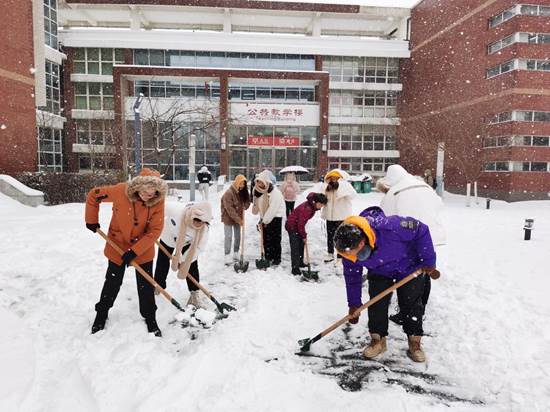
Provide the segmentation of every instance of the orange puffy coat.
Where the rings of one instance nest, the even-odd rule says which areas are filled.
[[[153,170],[144,168],[139,175],[127,183],[121,183],[111,186],[93,188],[87,195],[85,214],[85,220],[87,224],[98,223],[99,206],[101,202],[113,202],[113,212],[107,236],[112,240],[124,251],[131,249],[137,254],[135,261],[139,264],[152,261],[155,255],[155,240],[159,238],[163,228],[164,220],[164,201],[167,190],[167,184],[160,177],[159,173]],[[122,261],[120,254],[107,243],[104,250],[105,256],[114,263],[121,265]],[[146,202],[142,201],[138,194],[139,190],[153,188],[157,191],[157,195]]]

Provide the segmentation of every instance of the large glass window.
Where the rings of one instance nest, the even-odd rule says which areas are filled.
[[[124,64],[124,55],[122,49],[102,48],[79,48],[75,50],[74,65],[74,73],[86,74],[113,75],[113,64]]]
[[[38,127],[38,163],[39,171],[45,171],[62,172],[63,168],[62,164],[63,160],[62,141],[62,130],[58,129],[43,127]]]
[[[102,145],[113,145],[113,126],[110,120],[79,120],[76,120],[77,144]]]
[[[395,58],[357,57],[327,56],[323,58],[323,70],[328,71],[330,75],[330,82],[376,83],[399,83],[398,74],[399,60]]]
[[[46,59],[45,64],[46,90],[46,106],[39,108],[41,109],[55,114],[59,114],[61,105],[60,78],[60,66]]]
[[[293,70],[304,70],[315,71],[315,57],[311,55],[287,54],[251,53],[221,52],[190,51],[170,50],[136,49],[134,52],[134,64],[139,65],[164,66],[189,67],[206,67],[264,69]]]
[[[395,126],[371,125],[359,125],[355,126],[343,125],[330,125],[329,130],[329,150],[362,150],[366,151],[379,150],[396,150]]]
[[[330,101],[329,112],[330,116],[344,117],[348,116],[359,117],[396,117],[396,108],[397,92],[393,91],[383,91],[361,90],[350,91],[348,90],[330,90]]]
[[[146,167],[152,167],[167,175],[165,179],[174,180],[188,179],[189,173],[189,140],[191,133],[196,136],[195,162],[197,170],[204,165],[208,167],[215,178],[220,173],[219,154],[220,145],[219,138],[219,128],[210,124],[206,124],[199,122],[163,123],[153,126],[148,122],[144,121],[142,125],[142,164]],[[133,140],[134,132],[133,122],[127,122],[127,134],[129,138],[128,154],[130,163],[134,163],[134,144]]]
[[[110,83],[95,83],[78,82],[74,83],[75,97],[75,109],[92,110],[113,110],[113,85]]]
[[[502,171],[510,171],[510,162],[504,161],[498,161],[494,162],[489,162],[485,163],[484,168],[485,171],[501,172]]]
[[[315,101],[315,87],[301,87],[291,86],[287,87],[283,86],[272,87],[266,86],[257,86],[249,84],[244,85],[234,84],[229,85],[229,100],[270,100],[301,101]]]
[[[45,44],[57,50],[58,46],[58,37],[57,14],[57,0],[44,0],[44,24],[45,40]]]
[[[260,126],[232,126],[229,130],[229,140],[231,147],[230,170],[230,178],[234,178],[238,173],[249,177],[263,168],[268,168],[274,171],[276,176],[283,167],[291,165],[301,165],[314,172],[317,163],[318,127]],[[248,144],[253,138],[269,138],[260,145]],[[283,138],[289,139],[287,144]]]

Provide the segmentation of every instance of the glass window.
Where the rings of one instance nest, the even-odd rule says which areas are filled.
[[[139,65],[149,65],[149,55],[148,50],[144,50],[136,49],[138,50],[134,50],[134,64]]]
[[[531,171],[542,172],[546,172],[548,169],[547,163],[545,162],[531,162]]]

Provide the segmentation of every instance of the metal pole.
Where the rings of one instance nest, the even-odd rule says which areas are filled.
[[[190,201],[195,201],[195,161],[196,139],[196,134],[191,134],[189,138],[189,173],[190,195]]]
[[[142,168],[141,161],[141,127],[140,112],[139,108],[143,99],[144,95],[140,93],[135,102],[133,107],[134,113],[134,118],[135,140],[135,175],[139,174]]]
[[[438,145],[437,150],[436,173],[436,192],[439,196],[443,197],[444,187],[444,182],[443,178],[444,172],[444,162],[445,142],[439,142]]]

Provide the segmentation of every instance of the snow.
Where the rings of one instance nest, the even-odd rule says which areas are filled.
[[[27,186],[23,184],[11,176],[10,175],[0,174],[0,180],[2,180],[27,196],[43,196],[43,192],[30,188]]]
[[[289,273],[288,237],[283,233],[283,265],[260,272],[253,266],[258,254],[258,234],[254,228],[257,218],[247,217],[245,260],[251,261],[249,271],[243,274],[222,265],[223,229],[218,219],[212,226],[209,253],[198,258],[202,282],[220,302],[226,302],[238,308],[225,319],[216,321],[210,329],[182,328],[173,322],[177,310],[161,296],[157,296],[157,319],[164,336],[160,339],[148,334],[139,314],[134,274],[128,271],[104,332],[89,334],[106,267],[102,238],[84,229],[84,204],[70,204],[36,208],[26,207],[0,194],[3,246],[0,250],[0,411],[152,411],[342,411],[362,409],[441,411],[544,411],[550,403],[550,331],[546,325],[550,315],[548,259],[550,201],[508,203],[492,200],[490,210],[484,210],[485,201],[465,207],[465,197],[446,194],[443,215],[449,242],[438,251],[438,266],[443,276],[433,283],[427,312],[423,345],[429,361],[424,365],[415,365],[405,356],[406,344],[401,328],[391,324],[387,352],[376,365],[391,369],[383,360],[395,360],[415,373],[438,377],[437,388],[467,401],[454,402],[427,395],[387,381],[384,371],[372,374],[360,392],[343,391],[335,377],[319,374],[315,358],[296,357],[298,339],[312,337],[348,313],[343,278],[321,262],[325,241],[318,213],[308,226],[311,256],[322,281],[318,283],[301,282]],[[330,354],[346,337],[342,327],[312,346],[312,354]],[[367,315],[363,312],[359,324],[347,329],[359,354],[367,340]],[[170,274],[167,289],[181,304],[189,297],[185,283]],[[380,203],[380,193],[360,194],[354,204],[355,212]],[[535,219],[532,241],[523,241],[523,224],[526,217]],[[107,228],[111,213],[109,205],[102,206],[100,214],[101,227]],[[219,194],[211,193],[215,215],[219,217]],[[203,296],[209,312],[216,308]],[[420,386],[426,383],[413,377]]]

